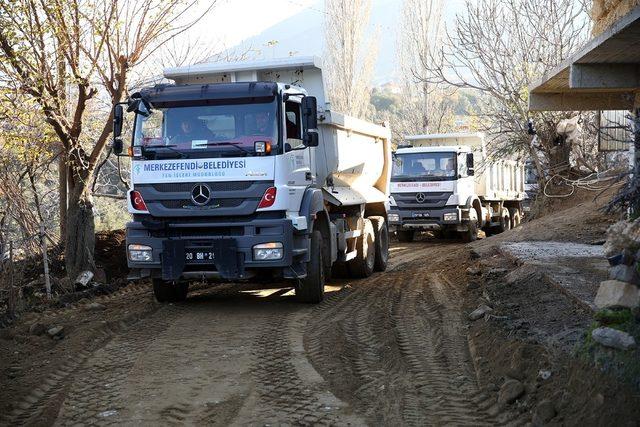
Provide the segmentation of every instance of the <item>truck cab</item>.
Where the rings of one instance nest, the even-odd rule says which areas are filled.
[[[468,218],[468,209],[465,210],[464,202],[475,193],[473,154],[470,147],[466,146],[433,147],[399,148],[394,154],[391,181],[391,192],[392,196],[389,217],[390,225],[395,226],[402,240],[412,240],[412,234],[419,230],[430,230],[440,234],[446,231],[465,231],[462,220]]]
[[[324,297],[324,283],[338,266],[348,267],[353,277],[364,277],[386,267],[388,245],[378,243],[386,238],[386,203],[389,193],[390,133],[388,128],[360,121],[326,109],[320,60],[314,57],[245,63],[202,64],[165,70],[165,77],[176,82],[141,89],[124,104],[128,112],[134,113],[133,134],[129,150],[131,161],[131,183],[127,199],[131,220],[127,225],[127,256],[132,278],[151,278],[158,301],[173,301],[185,299],[191,280],[247,280],[257,276],[290,280],[302,302],[319,302]],[[114,148],[124,144],[120,139],[124,109],[121,104],[114,110]],[[366,157],[354,153],[368,152]]]
[[[522,216],[521,201],[524,197],[523,181],[524,169],[518,162],[504,159],[494,160],[487,158],[483,133],[451,133],[408,136],[404,145],[400,145],[393,155],[389,220],[390,227],[396,232],[399,240],[405,242],[413,241],[416,232],[431,231],[438,237],[450,237],[457,234],[467,241],[475,240],[478,230],[483,229],[489,234],[506,230],[519,223]]]

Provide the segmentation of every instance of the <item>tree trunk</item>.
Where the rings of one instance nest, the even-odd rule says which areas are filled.
[[[87,180],[78,180],[79,183],[69,192],[69,200],[67,214],[67,219],[65,247],[65,262],[69,279],[73,282],[80,272],[87,270],[95,271],[94,248],[95,250],[95,226],[93,210],[93,202],[89,187],[83,184]]]
[[[67,190],[67,167],[66,154],[64,148],[60,154],[59,159],[58,171],[59,175],[59,208],[60,214],[59,222],[60,242],[66,242],[66,237],[65,233],[67,221],[67,201],[68,197]]]
[[[631,180],[631,184],[632,194],[638,194],[640,191],[640,108],[636,108],[634,112],[634,141],[633,174]],[[630,207],[632,219],[640,217],[640,197],[636,197],[632,202]]]

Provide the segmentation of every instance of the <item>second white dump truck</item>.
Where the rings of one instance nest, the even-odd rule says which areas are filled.
[[[525,197],[524,182],[524,164],[511,160],[492,160],[487,158],[484,135],[480,133],[452,133],[444,134],[418,135],[406,137],[406,144],[400,146],[394,154],[391,182],[391,205],[388,217],[390,226],[396,231],[400,241],[407,242],[413,240],[416,232],[428,230],[443,238],[457,233],[466,241],[476,240],[478,229],[483,229],[487,234],[498,233],[519,225],[523,215],[522,203]]]
[[[160,302],[186,299],[189,281],[216,278],[226,280],[248,279],[257,276],[291,280],[301,301],[316,303],[323,299],[325,281],[335,269],[352,277],[365,277],[386,267],[388,256],[387,214],[391,165],[390,128],[349,117],[326,108],[322,71],[319,58],[312,57],[254,62],[202,64],[165,70],[165,77],[176,82],[145,88],[125,102],[128,111],[136,113],[131,148],[131,184],[128,200],[132,221],[127,224],[127,257],[134,277],[152,277],[155,296]],[[123,152],[121,133],[124,111],[121,104],[114,111],[114,151]]]

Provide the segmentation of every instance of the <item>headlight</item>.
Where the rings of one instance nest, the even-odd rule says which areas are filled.
[[[142,262],[146,262],[153,261],[152,250],[150,246],[135,244],[129,244],[128,249],[129,258],[131,261]]]
[[[399,214],[393,213],[389,213],[388,216],[388,221],[391,222],[398,222],[400,221],[400,217]]]
[[[457,212],[453,212],[449,213],[445,213],[443,216],[443,220],[448,222],[449,221],[456,221],[458,220],[458,216]]]
[[[279,242],[272,242],[270,243],[266,243],[260,244],[253,246],[253,256],[254,260],[259,261],[275,260],[282,259],[284,254],[283,249],[283,244]]]

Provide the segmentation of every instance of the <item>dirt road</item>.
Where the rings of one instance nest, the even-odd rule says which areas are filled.
[[[460,288],[449,282],[437,255],[461,249],[462,245],[454,243],[419,242],[392,247],[389,271],[361,281],[333,281],[328,288],[328,299],[318,307],[296,303],[292,291],[224,287],[196,289],[185,304],[158,306],[147,315],[122,327],[103,342],[79,352],[78,362],[44,380],[3,422],[65,425],[78,424],[211,424],[215,425],[314,424],[362,425],[383,423],[389,425],[459,424],[484,425],[510,421],[509,415],[501,412],[494,400],[478,389],[474,367],[469,352],[460,300]]]

